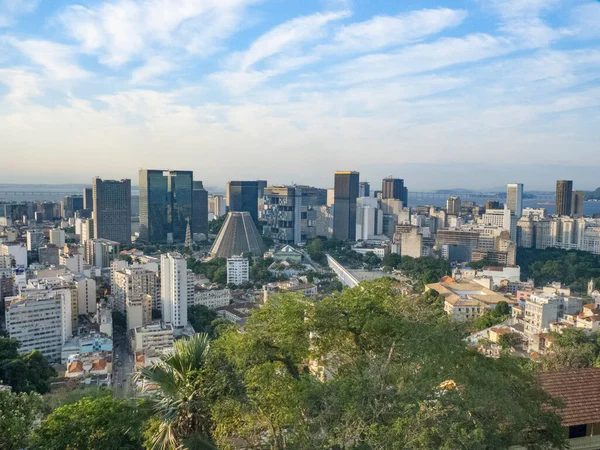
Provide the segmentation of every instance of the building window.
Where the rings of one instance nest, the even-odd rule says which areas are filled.
[[[583,425],[578,425],[570,426],[568,432],[568,438],[571,439],[582,437],[585,437],[587,434],[587,425],[585,424],[581,424]]]

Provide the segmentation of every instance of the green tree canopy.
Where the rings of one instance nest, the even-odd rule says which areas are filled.
[[[262,308],[254,312],[245,325],[244,333],[227,332],[215,341],[211,354],[228,372],[228,388],[215,397],[213,409],[214,434],[219,444],[226,449],[233,437],[247,441],[250,448],[345,449],[457,449],[507,448],[514,444],[563,448],[564,437],[558,417],[541,405],[550,401],[518,359],[505,357],[495,360],[466,349],[460,331],[444,316],[440,299],[434,295],[407,298],[396,294],[389,280],[377,280],[316,302],[291,294],[276,295]]]
[[[34,434],[32,449],[37,450],[63,450],[67,449],[88,450],[137,450],[141,448],[144,426],[148,415],[147,411],[136,402],[115,400],[110,394],[95,398],[85,398],[76,403],[59,407],[43,420],[40,427]]]
[[[18,340],[6,338],[0,338],[0,382],[7,385],[11,386],[12,390],[17,393],[24,392],[28,393],[33,392],[37,392],[43,394],[50,391],[50,379],[56,376],[56,372],[41,353],[35,350],[28,354],[24,355],[19,355],[18,350],[20,344]]]
[[[22,393],[18,394],[7,390],[2,390],[0,393],[0,448],[4,450],[18,450],[29,447],[30,434],[35,421],[39,416],[42,403],[41,397],[35,393],[30,394]]]

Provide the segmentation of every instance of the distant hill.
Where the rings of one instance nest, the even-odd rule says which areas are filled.
[[[598,188],[594,191],[589,191],[585,192],[585,200],[600,200],[600,188]]]

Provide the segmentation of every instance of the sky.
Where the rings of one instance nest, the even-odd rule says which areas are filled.
[[[332,186],[334,170],[358,170],[362,179],[377,185],[384,176],[401,176],[412,191],[458,187],[484,189],[522,181],[526,189],[552,189],[556,179],[573,179],[576,189],[595,189],[600,183],[600,3],[595,0],[139,0],[88,1],[38,0],[0,0],[0,183],[86,183],[94,176],[110,179],[131,178],[136,185],[139,168],[194,170],[195,178],[210,186],[222,186],[230,179],[266,179],[271,184],[310,184],[322,187]]]

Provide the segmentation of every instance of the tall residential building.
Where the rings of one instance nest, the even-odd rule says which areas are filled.
[[[65,231],[62,229],[57,228],[55,229],[51,229],[49,232],[49,238],[50,244],[52,244],[60,247],[65,245],[66,238],[65,235]]]
[[[31,252],[37,252],[39,248],[45,244],[45,239],[43,231],[38,231],[28,230],[27,233],[27,250]]]
[[[226,206],[226,201],[224,196],[220,195],[210,195],[208,198],[208,210],[209,214],[212,214],[214,218],[221,217],[227,213]]]
[[[456,196],[451,196],[447,199],[446,208],[447,214],[452,215],[456,215],[456,216],[460,215],[461,209],[461,201],[460,197]]]
[[[92,186],[93,194],[93,204],[94,236],[98,239],[106,239],[116,241],[120,243],[127,244],[131,243],[131,180],[125,179],[120,181],[110,180],[103,180],[99,178],[94,178]]]
[[[394,199],[404,201],[404,180],[402,179],[392,177],[388,177],[383,179],[382,184],[382,199]]]
[[[193,202],[191,226],[191,230],[192,234],[203,234],[208,238],[208,192],[204,189],[202,181],[193,181]]]
[[[349,171],[341,171],[335,172],[334,195],[334,216],[333,237],[342,240],[354,240],[356,236],[356,222],[357,200],[359,192],[359,172]]]
[[[556,209],[555,214],[559,216],[569,216],[571,213],[571,209],[573,190],[573,182],[570,180],[558,180],[556,184]]]
[[[523,184],[519,183],[514,184],[507,184],[507,197],[506,204],[508,208],[518,219],[522,216],[523,204]]]
[[[150,311],[153,304],[157,303],[159,297],[158,286],[158,279],[156,273],[149,270],[143,267],[130,267],[124,269],[111,272],[111,293],[115,300],[115,309],[122,312],[126,311],[127,305],[133,303],[137,304],[142,302],[143,295],[151,295],[151,300]],[[136,326],[146,325],[144,323]]]
[[[139,193],[140,239],[150,242],[184,242],[188,220],[193,220],[193,171],[169,171],[141,169],[139,173]]]
[[[119,242],[103,239],[90,239],[85,242],[84,253],[85,263],[100,269],[109,267],[112,260],[118,257],[120,249],[120,246]]]
[[[359,197],[357,200],[356,227],[356,235],[355,240],[365,240],[372,239],[374,236],[383,234],[384,212],[379,206],[379,199],[372,197]]]
[[[240,255],[236,255],[238,256],[233,256],[227,259],[227,283],[230,284],[240,285],[249,281],[249,259]]]
[[[229,212],[248,212],[254,221],[258,222],[258,194],[259,192],[258,181],[231,181],[227,183],[226,199]]]
[[[38,350],[49,360],[53,362],[61,362],[61,349],[66,340],[72,336],[71,303],[69,290],[59,290],[55,291],[41,290],[38,291],[29,291],[21,296],[6,298],[6,325],[9,336],[20,341],[21,345],[18,351],[22,354],[26,354],[34,350]]]
[[[162,318],[165,323],[169,323],[176,327],[183,327],[187,325],[187,310],[188,304],[193,304],[193,290],[190,294],[188,288],[188,273],[186,259],[181,255],[177,253],[169,253],[161,255],[161,288]],[[191,295],[191,299],[187,298]]]
[[[583,208],[585,196],[585,192],[581,191],[574,191],[572,195],[571,210],[571,217],[578,218],[583,217]]]

